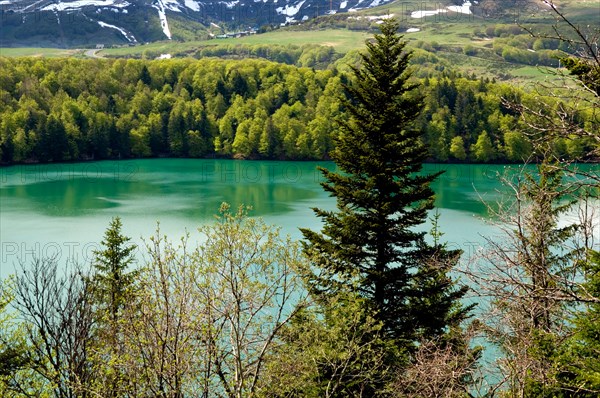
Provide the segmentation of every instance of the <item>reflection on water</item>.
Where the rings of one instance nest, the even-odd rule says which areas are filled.
[[[3,169],[0,191],[3,214],[16,210],[55,217],[72,217],[112,210],[116,213],[144,214],[160,219],[162,214],[171,217],[204,219],[213,215],[224,200],[234,205],[249,204],[253,206],[255,215],[281,214],[291,210],[296,202],[315,199],[320,193],[316,163],[284,162],[248,162],[224,160],[156,159],[122,162],[101,162],[73,164],[22,166]]]
[[[19,166],[2,169],[0,189],[3,213],[16,210],[56,217],[71,217],[113,210],[117,213],[142,213],[156,217],[163,214],[175,217],[204,219],[214,214],[220,203],[226,201],[234,205],[249,204],[254,207],[256,215],[282,214],[293,210],[298,202],[310,202],[326,195],[318,184],[322,179],[317,166],[333,168],[333,162],[287,162],[175,159],[153,159],[117,162],[112,161],[68,164]],[[439,208],[458,210],[480,215],[485,215],[485,207],[480,199],[493,200],[499,197],[502,191],[498,175],[506,171],[506,166],[462,165],[433,165],[425,165],[425,172],[445,171],[433,185],[436,195],[436,204]]]

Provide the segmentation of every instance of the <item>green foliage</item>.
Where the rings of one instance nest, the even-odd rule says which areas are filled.
[[[94,251],[94,260],[92,264],[94,272],[91,278],[90,288],[93,294],[93,316],[96,323],[94,334],[96,344],[90,344],[94,347],[93,353],[90,357],[90,363],[94,363],[94,368],[96,372],[96,380],[103,384],[108,396],[115,397],[123,394],[123,383],[124,373],[120,366],[124,356],[123,344],[124,312],[135,296],[137,270],[128,271],[134,260],[136,245],[130,243],[130,238],[122,234],[122,223],[119,217],[114,217],[105,232],[103,241],[101,241],[102,249]]]
[[[597,396],[600,392],[600,364],[598,360],[600,353],[600,292],[600,252],[592,252],[588,262],[582,264],[585,275],[585,282],[582,284],[580,294],[589,301],[579,307],[573,320],[574,326],[574,332],[559,349],[559,354],[554,357],[554,366],[556,370],[556,384],[553,389],[560,392],[565,396],[572,396],[588,398]]]
[[[585,85],[589,89],[596,94],[596,96],[600,97],[600,65],[595,64],[591,61],[587,61],[580,58],[566,57],[560,60],[573,76],[577,76],[581,83]]]
[[[362,67],[354,70],[354,80],[346,88],[349,99],[343,102],[349,119],[339,121],[340,129],[331,157],[342,172],[338,174],[321,168],[326,181],[322,185],[337,201],[337,211],[314,210],[324,222],[322,233],[303,229],[307,251],[314,259],[316,272],[309,275],[312,290],[318,294],[331,294],[349,289],[368,299],[376,314],[376,319],[383,322],[386,337],[391,338],[404,350],[410,350],[419,338],[442,335],[449,324],[459,322],[466,313],[455,305],[465,292],[457,289],[445,273],[456,261],[458,253],[446,250],[442,245],[430,245],[425,242],[425,234],[414,229],[424,223],[429,209],[433,209],[433,192],[429,185],[438,175],[417,175],[429,151],[422,141],[423,133],[415,127],[415,120],[423,105],[407,70],[410,55],[404,51],[405,44],[396,32],[398,25],[389,19],[381,25],[381,34],[375,36],[375,42],[367,44],[367,53],[362,55]]]
[[[570,305],[579,300],[579,286],[586,273],[580,267],[581,261],[585,260],[585,248],[579,244],[581,237],[577,234],[583,230],[578,222],[564,223],[564,216],[574,210],[573,192],[577,191],[576,186],[566,178],[564,169],[558,163],[548,160],[531,168],[524,168],[518,174],[506,177],[504,181],[515,193],[496,215],[499,219],[498,225],[505,237],[492,236],[486,239],[488,248],[484,255],[486,272],[475,275],[481,294],[491,296],[490,320],[486,327],[490,341],[499,346],[504,355],[499,362],[506,378],[506,387],[510,396],[559,396],[555,377],[558,354],[571,333],[572,320],[569,316]]]
[[[0,391],[2,396],[79,397],[94,395],[108,397],[135,396],[205,396],[256,397],[259,383],[275,348],[281,344],[280,335],[293,316],[305,306],[306,294],[298,271],[308,266],[299,243],[281,235],[279,229],[265,224],[262,220],[248,217],[248,208],[242,206],[235,213],[224,203],[217,221],[200,229],[199,245],[187,246],[188,234],[176,246],[158,231],[147,243],[147,262],[134,272],[125,272],[134,248],[122,234],[120,220],[114,217],[104,235],[103,249],[96,252],[95,275],[89,277],[80,269],[60,269],[55,261],[48,259],[36,261],[20,271],[14,280],[14,287],[6,281],[0,285]],[[4,311],[10,300],[11,312]],[[116,317],[111,313],[117,303]]]
[[[15,328],[15,315],[8,312],[7,307],[13,299],[11,283],[11,279],[0,280],[0,395],[4,396],[9,395],[9,391],[13,385],[10,381],[18,371],[29,366],[30,364],[29,352],[21,336]]]
[[[480,162],[488,162],[495,158],[495,151],[491,139],[486,131],[483,131],[478,137],[476,143],[472,146],[471,150],[475,159]]]
[[[508,160],[515,162],[522,162],[526,163],[529,158],[532,154],[533,149],[531,144],[523,134],[518,132],[511,131],[507,131],[504,135],[504,139],[505,145],[504,150],[506,154]]]
[[[466,154],[463,137],[457,136],[452,139],[450,146],[450,154],[455,158],[459,160],[465,160],[467,156]]]
[[[130,396],[154,396],[158,390],[166,396],[204,396],[249,397],[256,396],[258,386],[274,347],[279,345],[281,331],[299,309],[304,306],[305,296],[297,270],[307,266],[299,243],[281,235],[278,228],[267,225],[262,220],[248,217],[248,207],[242,206],[233,212],[227,204],[223,204],[216,222],[199,228],[198,245],[188,244],[189,235],[182,238],[178,244],[174,244],[157,230],[147,243],[148,259],[137,280],[139,288],[124,315],[126,320],[122,325],[124,354],[120,361],[124,374],[122,381]]]
[[[283,344],[276,348],[271,355],[265,376],[261,381],[261,395],[267,397],[301,396],[310,397],[389,396],[389,387],[394,377],[394,367],[390,365],[397,356],[393,345],[384,339],[381,322],[375,319],[367,301],[352,294],[345,293],[317,301],[313,306],[298,313],[284,329],[281,336]]]
[[[138,60],[16,59],[0,58],[2,93],[0,100],[0,161],[4,163],[63,161],[114,158],[161,156],[200,157],[218,155],[226,157],[280,159],[328,159],[338,131],[332,120],[350,116],[340,100],[344,97],[342,85],[348,77],[337,70],[352,71],[348,66],[333,70],[316,71],[259,60],[236,61],[211,59],[193,60]],[[527,149],[527,138],[505,135],[519,124],[516,115],[502,105],[501,97],[533,99],[507,86],[449,73],[433,76],[420,71],[427,84],[418,88],[426,103],[414,127],[427,132],[421,139],[430,147],[428,160],[445,161],[449,158],[472,161],[459,152],[451,153],[452,140],[459,136],[467,150],[476,143],[480,132],[485,130],[496,147],[505,149],[494,153],[498,160],[520,161],[519,154]],[[572,157],[588,154],[597,145],[594,141],[576,140],[565,144],[564,157]],[[343,60],[355,66],[361,62],[357,54],[350,53]],[[593,114],[584,112],[579,116],[583,124],[593,123]],[[321,54],[320,47],[306,47],[307,54]]]
[[[329,140],[333,127],[325,123],[314,123],[316,109],[324,109],[323,118],[338,111],[330,106],[335,89],[327,89],[328,95],[322,95],[326,86],[340,83],[332,72],[297,68],[263,61],[177,60],[153,61],[85,61],[70,59],[63,63],[52,60],[1,60],[0,64],[7,69],[5,87],[14,98],[4,96],[0,104],[0,145],[3,162],[57,161],[91,159],[156,156],[204,156],[218,154],[228,156],[299,159],[325,157],[330,148]]]

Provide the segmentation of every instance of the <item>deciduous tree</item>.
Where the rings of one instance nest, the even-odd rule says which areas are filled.
[[[512,396],[552,396],[555,386],[554,358],[570,332],[569,308],[575,303],[590,298],[582,295],[581,281],[585,280],[580,264],[586,261],[586,246],[590,241],[589,230],[582,228],[589,220],[577,220],[567,223],[563,221],[566,214],[573,211],[575,203],[568,198],[576,192],[576,186],[569,184],[560,166],[546,161],[534,167],[526,168],[504,180],[514,196],[501,205],[499,210],[490,209],[502,234],[486,238],[486,248],[477,269],[471,269],[475,289],[480,295],[491,299],[490,307],[483,318],[490,340],[499,346],[505,356],[498,361],[506,382],[506,387]],[[586,210],[580,213],[587,217]]]
[[[53,396],[59,398],[69,398],[79,396],[87,396],[95,385],[96,377],[90,366],[91,346],[93,339],[93,327],[92,296],[88,284],[88,279],[78,267],[60,268],[54,258],[36,259],[30,264],[22,265],[15,278],[14,298],[11,303],[23,328],[25,340],[27,344],[31,372],[15,380],[18,384],[17,388],[29,396]]]

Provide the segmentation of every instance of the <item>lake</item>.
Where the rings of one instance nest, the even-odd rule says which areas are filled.
[[[335,209],[335,201],[324,192],[318,183],[323,181],[317,167],[335,168],[332,162],[294,162],[185,159],[146,159],[127,161],[108,161],[66,164],[28,165],[0,168],[0,279],[12,274],[19,261],[29,262],[39,256],[55,256],[62,262],[72,259],[89,263],[113,215],[122,217],[124,233],[140,246],[153,234],[159,221],[162,233],[175,240],[189,230],[194,240],[199,236],[193,234],[198,226],[211,222],[221,203],[228,202],[235,207],[245,204],[254,206],[253,215],[263,217],[268,223],[280,226],[283,232],[300,239],[299,226],[318,230],[321,224],[312,212],[311,207]],[[485,236],[492,236],[499,231],[484,221],[488,216],[483,200],[493,204],[504,196],[499,174],[516,172],[518,166],[429,164],[424,167],[425,172],[445,171],[432,186],[436,194],[436,203],[441,215],[439,224],[449,248],[464,250],[463,261],[467,261],[481,246]],[[490,363],[500,354],[488,345],[483,360]],[[473,297],[467,300],[480,302],[480,298]],[[481,304],[476,311],[486,311]]]
[[[112,216],[121,216],[124,225],[123,231],[139,245],[154,232],[159,221],[161,231],[174,239],[213,220],[221,202],[228,202],[235,207],[241,204],[253,205],[252,215],[263,217],[268,223],[281,226],[283,232],[300,239],[299,227],[320,229],[320,221],[313,214],[311,207],[334,209],[335,201],[324,192],[318,183],[323,180],[317,166],[335,168],[332,162],[295,162],[188,159],[145,159],[140,160],[13,166],[0,169],[0,277],[6,277],[20,261],[30,262],[35,256],[57,256],[62,262],[70,258],[82,262],[90,260],[92,251],[97,247]],[[488,235],[494,231],[482,219],[487,213],[481,199],[496,201],[501,195],[498,174],[504,172],[509,166],[489,165],[450,165],[430,164],[425,166],[425,172],[446,171],[432,186],[436,193],[436,203],[441,213],[440,225],[450,246],[463,249],[468,257],[482,240],[481,235]]]

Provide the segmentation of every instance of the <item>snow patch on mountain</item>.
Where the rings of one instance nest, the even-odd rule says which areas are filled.
[[[170,26],[175,20],[168,21],[170,17],[176,18],[174,12],[180,13],[176,17],[184,21],[189,20],[191,25],[199,29],[203,26],[209,26],[211,20],[220,24],[215,18],[221,18],[226,22],[233,20],[241,26],[260,26],[266,23],[295,23],[308,20],[316,14],[333,14],[353,11],[387,3],[394,0],[340,0],[334,3],[325,0],[153,0],[0,0],[0,6],[5,13],[22,13],[22,21],[15,21],[31,24],[33,19],[30,14],[36,12],[43,12],[49,15],[38,23],[53,24],[65,24],[66,20],[62,13],[70,13],[76,18],[81,18],[84,13],[90,17],[96,31],[107,29],[117,30],[119,34],[109,35],[114,42],[132,42],[134,35],[136,41],[164,40],[173,38]],[[33,43],[37,39],[11,26],[6,28],[13,43],[29,40]],[[69,32],[59,39],[70,45],[79,41],[79,35],[93,35],[95,32]],[[456,6],[462,11],[467,10],[470,3],[475,4],[474,0],[461,0],[462,6]],[[146,23],[155,25],[149,29],[138,22],[143,18]],[[134,16],[120,20],[114,16],[125,14]],[[112,26],[97,24],[101,20],[111,21]],[[147,12],[159,18],[146,18]],[[0,32],[5,33],[4,25],[0,23]]]
[[[431,10],[421,11],[415,11],[411,13],[411,17],[416,19],[432,16],[439,14],[443,14],[448,12],[448,10],[458,13],[467,14],[472,14],[470,8],[472,4],[468,1],[465,1],[462,6],[449,6],[444,9]]]
[[[437,9],[439,10],[431,10],[425,11],[419,10],[421,11],[415,11],[411,13],[411,18],[415,18],[418,19],[439,14],[439,13],[443,13],[447,10],[441,9]]]
[[[393,18],[395,14],[394,13],[390,13],[390,14],[381,15],[363,16],[350,16],[349,15],[348,20],[362,20],[377,21],[381,21],[381,20]]]
[[[184,0],[184,3],[186,7],[192,10],[197,12],[200,11],[200,7],[198,3],[196,1],[192,0]]]
[[[347,11],[350,12],[355,12],[365,8],[368,8],[366,7],[359,7],[364,0],[358,0],[358,2]]]
[[[307,0],[303,0],[301,1],[295,5],[291,6],[292,5],[287,5],[284,7],[280,7],[276,8],[276,12],[281,15],[285,15],[289,17],[292,17],[297,14],[302,6],[306,1]],[[286,22],[294,22],[293,21],[288,21],[288,18],[286,18]]]
[[[238,0],[233,0],[235,1],[224,2],[226,1],[221,1],[220,4],[224,4],[228,9],[233,9],[236,5],[240,3],[240,1]]]
[[[177,0],[161,0],[165,9],[168,10],[176,12],[181,12],[180,6],[181,8],[181,6]]]
[[[129,6],[130,4],[126,2],[118,2],[114,0],[76,0],[78,1],[66,2],[61,2],[45,6],[40,10],[45,11],[63,11],[71,9],[77,9],[88,6],[92,6],[99,7],[108,6],[112,7],[123,8]]]
[[[132,43],[136,43],[137,41],[133,35],[124,30],[124,29],[114,25],[108,24],[104,22],[98,20],[98,24],[102,27],[107,28],[114,29],[120,32],[128,41]]]
[[[156,8],[158,11],[160,21],[163,32],[168,39],[171,40],[172,38],[165,12],[165,7],[162,1],[163,0],[157,0],[157,4],[153,4],[152,7]]]
[[[457,6],[455,5],[446,7],[451,11],[453,11],[458,13],[467,14],[471,14],[471,12],[470,8],[472,4],[469,1],[465,1],[462,6]]]

